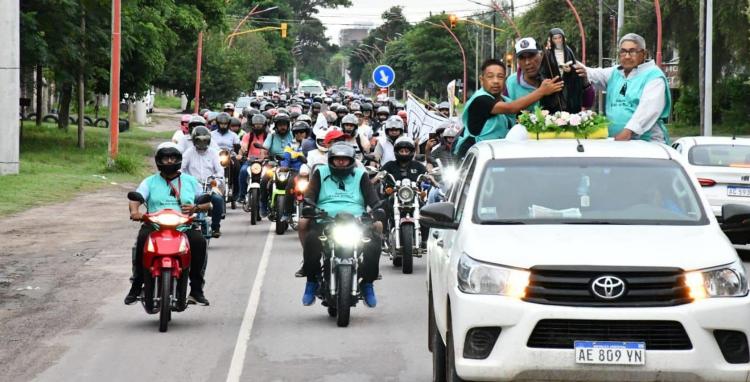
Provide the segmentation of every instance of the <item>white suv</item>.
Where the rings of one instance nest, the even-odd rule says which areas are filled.
[[[431,204],[421,209],[421,222],[431,228],[428,245],[429,347],[433,354],[434,380],[659,380],[746,380],[750,374],[750,355],[747,338],[750,331],[750,300],[745,270],[730,242],[748,242],[750,207],[734,205],[724,206],[724,235],[706,199],[696,191],[701,185],[686,170],[683,158],[668,146],[644,142],[549,140],[520,142],[490,141],[475,145],[462,162],[459,181],[451,191],[447,202]]]

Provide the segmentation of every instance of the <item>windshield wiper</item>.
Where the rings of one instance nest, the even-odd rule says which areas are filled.
[[[563,224],[569,224],[590,225],[628,225],[629,223],[614,222],[605,220],[578,220],[574,221],[565,221],[560,223]]]
[[[513,220],[489,220],[487,221],[482,221],[481,224],[484,225],[520,225],[527,224],[527,223],[523,221]]]

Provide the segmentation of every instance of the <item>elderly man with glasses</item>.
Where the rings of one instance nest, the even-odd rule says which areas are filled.
[[[665,124],[670,112],[672,101],[667,78],[661,69],[651,60],[646,59],[648,55],[644,38],[634,33],[629,33],[621,38],[619,44],[619,66],[607,68],[586,68],[578,62],[576,69],[580,76],[587,77],[591,84],[599,90],[606,90],[606,114],[610,121],[609,136],[619,140],[631,140],[636,139],[669,143],[669,138]]]

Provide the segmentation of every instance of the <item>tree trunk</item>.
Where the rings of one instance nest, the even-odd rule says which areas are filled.
[[[60,104],[60,108],[58,112],[58,127],[61,129],[67,129],[69,125],[70,110],[70,106],[72,99],[73,82],[69,81],[65,81],[62,85],[61,90]]]
[[[699,84],[699,114],[700,118],[699,122],[700,130],[700,136],[705,134],[704,114],[705,98],[705,43],[706,39],[705,34],[706,34],[705,25],[705,0],[700,0],[699,5]]]
[[[35,123],[37,127],[41,126],[42,119],[43,115],[43,79],[42,66],[37,64],[36,69],[36,105],[35,110],[36,114]]]
[[[84,134],[85,95],[84,78],[85,65],[83,60],[79,68],[78,83],[78,87],[77,91],[78,95],[78,137],[78,145],[79,149],[85,149]],[[81,36],[85,36],[85,10],[81,15]],[[84,53],[86,50],[85,39],[82,38],[81,46]]]

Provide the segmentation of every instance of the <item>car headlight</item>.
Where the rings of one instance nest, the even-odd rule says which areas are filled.
[[[336,244],[340,245],[344,247],[352,247],[359,242],[362,238],[362,231],[357,225],[353,224],[342,224],[334,227],[332,231],[332,237]]]
[[[257,163],[253,163],[250,167],[250,175],[259,174],[261,173],[262,169],[262,168],[261,164]]]
[[[411,188],[407,187],[402,187],[398,190],[397,194],[401,202],[409,202],[413,201],[414,196],[414,192]]]
[[[519,298],[523,298],[526,293],[526,287],[528,286],[530,273],[528,271],[516,269],[480,262],[473,259],[464,253],[459,260],[457,273],[458,287],[462,292],[470,294],[477,294],[500,295]]]
[[[714,297],[742,297],[748,295],[748,285],[745,272],[741,262],[737,261],[730,264],[718,267],[702,270],[687,272],[685,274],[686,285],[690,288],[690,297],[696,300]]]

